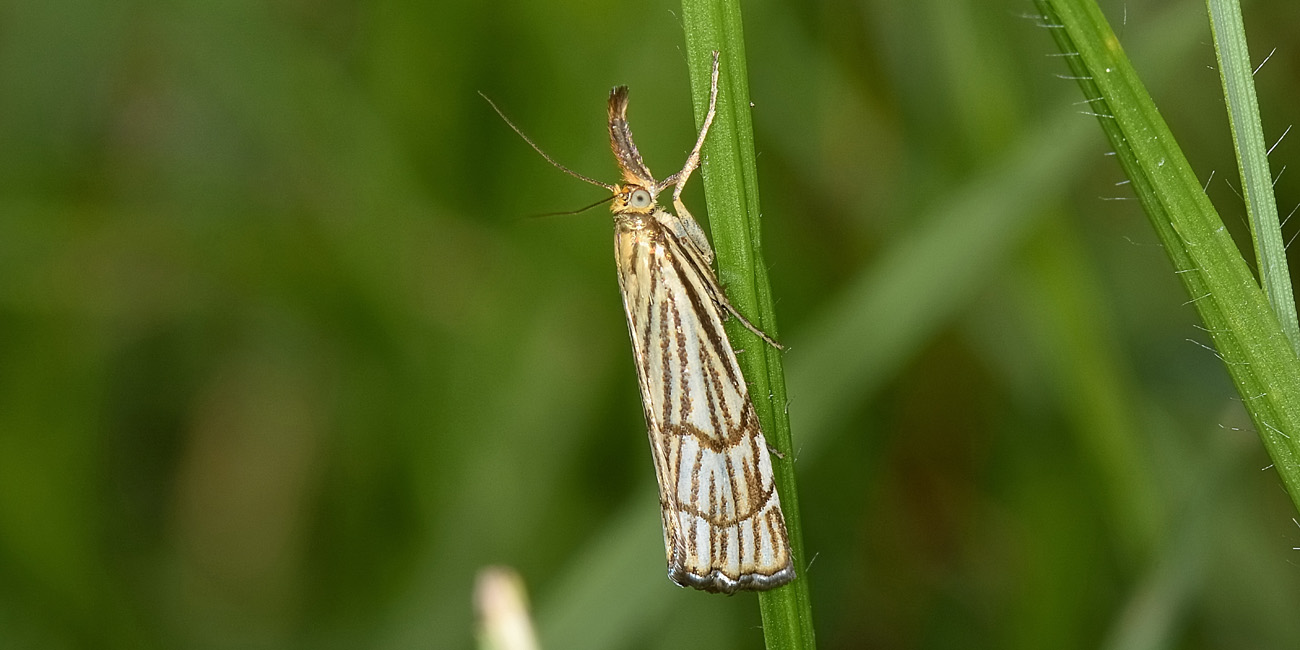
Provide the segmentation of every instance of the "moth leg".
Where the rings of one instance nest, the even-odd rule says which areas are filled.
[[[707,241],[703,241],[703,250],[696,244],[695,237],[688,237],[684,239],[678,236],[678,240],[684,242],[683,251],[693,260],[695,265],[701,269],[700,278],[704,280],[705,288],[711,299],[728,314],[738,319],[741,324],[771,346],[779,350],[786,349],[753,324],[731,304],[720,282],[712,271],[711,265],[713,254],[707,246]],[[699,232],[699,239],[703,240],[703,233],[686,212],[686,219],[678,219],[684,230],[690,223]]]
[[[681,170],[663,181],[665,187],[670,183],[675,185],[673,197],[675,206],[680,202],[680,196],[689,177],[700,164],[700,153],[709,129],[716,114],[716,103],[718,90],[719,68],[719,52],[715,51],[713,55],[713,62],[710,85],[710,95],[709,106],[702,126],[696,142]]]
[[[714,51],[714,72],[708,83],[708,111],[705,115],[705,122],[699,129],[699,136],[695,140],[695,144],[680,171],[656,183],[655,190],[657,195],[659,190],[672,186],[672,207],[682,222],[688,222],[684,229],[688,235],[706,255],[706,259],[712,263],[715,254],[708,245],[707,240],[699,247],[699,243],[703,238],[703,232],[681,202],[681,193],[691,175],[699,165],[699,151],[705,144],[705,138],[708,134],[708,129],[714,122],[714,117],[718,112],[718,71],[719,53]]]
[[[673,185],[673,205],[687,240],[692,243],[706,263],[711,266],[714,254],[702,230],[686,208],[680,198],[686,183],[693,172],[700,164],[700,153],[709,129],[716,114],[716,104],[718,89],[720,54],[714,50],[710,89],[709,107],[696,142],[684,166],[681,170],[657,184],[657,190]],[[746,328],[777,349],[784,350],[782,346],[745,318],[729,301],[720,287],[714,287],[715,301],[737,319]]]
[[[708,240],[703,230],[680,200],[675,198],[674,203],[677,217],[676,222],[673,226],[675,236],[691,245],[704,261],[706,265],[711,267],[714,259],[714,253]]]
[[[774,340],[744,317],[729,301],[726,297],[720,293],[714,298],[718,304],[724,308],[734,317],[747,329],[762,339],[766,343],[779,350],[786,350],[784,346]]]

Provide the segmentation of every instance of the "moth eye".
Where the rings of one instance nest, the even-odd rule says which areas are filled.
[[[644,190],[638,189],[632,193],[629,199],[629,203],[632,207],[639,208],[650,207],[652,200],[648,192]]]

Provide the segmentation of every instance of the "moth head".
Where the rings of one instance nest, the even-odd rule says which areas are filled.
[[[613,213],[651,213],[655,207],[655,197],[654,188],[636,184],[618,185],[611,209]]]

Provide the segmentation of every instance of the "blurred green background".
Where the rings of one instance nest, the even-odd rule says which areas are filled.
[[[526,219],[601,199],[601,192],[549,168],[475,94],[484,91],[555,158],[588,175],[614,180],[603,116],[609,86],[632,85],[632,123],[651,169],[674,171],[694,140],[679,7],[672,2],[556,2],[48,0],[0,3],[0,648],[470,648],[474,642],[470,591],[479,566],[509,563],[525,577],[546,648],[760,648],[756,598],[680,590],[666,579],[650,459],[613,267],[608,213]],[[821,648],[1280,648],[1300,645],[1300,538],[1294,514],[1183,292],[1080,96],[1029,2],[973,0],[752,2],[743,5],[764,212],[765,251],[784,339],[810,581]],[[1106,0],[1103,6],[1162,109],[1239,242],[1247,241],[1234,158],[1203,3]],[[1267,141],[1279,137],[1300,106],[1300,4],[1261,0],[1244,6],[1255,61],[1279,48],[1257,76]],[[1286,172],[1276,185],[1283,215],[1300,200],[1300,174]],[[1272,152],[1274,171],[1300,157],[1295,133]],[[686,200],[703,217],[698,182]]]

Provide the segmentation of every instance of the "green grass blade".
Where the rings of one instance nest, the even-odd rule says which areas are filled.
[[[1276,203],[1253,79],[1253,72],[1238,0],[1207,0],[1213,35],[1242,183],[1243,194],[1248,213],[1261,283],[1277,317],[1293,348],[1300,350],[1300,331],[1283,240],[1279,225]]]
[[[760,212],[754,142],[740,9],[737,0],[683,0],[683,18],[697,125],[702,123],[707,108],[713,50],[721,52],[721,72],[716,117],[703,151],[705,162],[701,170],[720,278],[733,304],[772,337],[777,335],[773,302],[761,252]],[[797,574],[796,580],[786,586],[758,594],[767,648],[815,648],[815,644],[794,468],[794,454],[787,411],[785,381],[779,352],[733,322],[728,330],[735,347],[745,350],[739,359],[751,389],[758,415],[770,444],[784,456],[772,458]]]
[[[1090,104],[1130,180],[1145,211],[1201,317],[1294,504],[1300,509],[1300,363],[1268,302],[1159,113],[1097,5],[1093,0],[1037,0],[1038,7],[1070,66]]]

